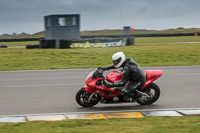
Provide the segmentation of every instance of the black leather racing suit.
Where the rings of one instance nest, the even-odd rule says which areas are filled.
[[[130,86],[125,90],[125,94],[128,94],[132,92],[142,86],[146,81],[146,73],[144,71],[134,60],[130,59],[126,59],[124,63],[123,63],[121,67],[124,69],[122,70],[123,76],[121,80],[113,83],[110,83],[105,80],[104,81],[104,85],[107,87],[121,87],[125,86],[125,84],[129,81],[131,81],[132,82]],[[101,68],[104,70],[115,69],[116,69],[114,65],[109,66]]]

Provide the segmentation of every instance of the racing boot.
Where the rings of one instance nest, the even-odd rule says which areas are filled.
[[[125,97],[133,97],[137,95],[137,93],[135,89],[132,89],[128,88],[130,89],[127,88],[123,93]]]
[[[130,97],[136,97],[138,94],[136,90],[139,86],[140,88],[141,83],[139,82],[133,82],[130,86],[125,89],[124,94],[125,96]]]

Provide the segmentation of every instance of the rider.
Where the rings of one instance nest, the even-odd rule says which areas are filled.
[[[122,67],[123,69],[122,71],[123,75],[122,79],[119,81],[112,83],[109,82],[105,80],[103,82],[106,87],[124,87],[129,80],[131,83],[131,85],[125,89],[124,94],[126,96],[135,96],[137,95],[136,90],[137,89],[143,85],[145,84],[146,80],[146,74],[142,68],[133,60],[128,58],[127,60],[123,52],[118,52],[114,54],[113,53],[112,59],[113,63],[114,64],[106,67],[100,67],[98,68],[103,70],[103,71],[111,69],[114,69]]]

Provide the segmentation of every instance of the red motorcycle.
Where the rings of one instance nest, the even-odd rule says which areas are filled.
[[[148,105],[152,104],[157,101],[160,95],[160,88],[154,83],[152,82],[157,79],[163,74],[162,70],[145,70],[146,74],[146,81],[144,85],[138,89],[136,90],[137,94],[136,96],[131,97],[127,97],[123,95],[123,91],[132,83],[130,82],[129,82],[123,87],[106,88],[104,84],[103,85],[103,81],[105,78],[103,74],[103,73],[104,72],[97,69],[96,70],[89,73],[85,80],[86,84],[86,86],[84,86],[77,92],[76,96],[76,100],[79,105],[85,107],[91,107],[95,105],[100,102],[103,103],[117,103],[132,102],[136,102],[141,105]],[[122,72],[118,71],[110,71],[106,76],[106,80],[109,82],[113,83],[120,80],[122,78],[123,74]]]

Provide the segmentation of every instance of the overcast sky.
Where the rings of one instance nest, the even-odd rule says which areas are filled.
[[[189,28],[195,27],[200,28],[200,0],[0,0],[0,34],[8,33],[8,34],[25,32],[28,33],[35,33],[44,30],[44,26],[43,17],[47,15],[58,14],[81,14],[81,31],[88,30],[111,29],[121,29],[125,26],[130,26],[136,29],[146,29],[161,30],[165,29],[182,27]]]

